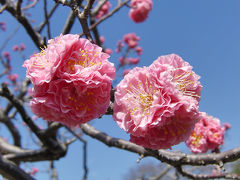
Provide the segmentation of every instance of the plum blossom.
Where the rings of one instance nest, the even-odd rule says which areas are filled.
[[[33,98],[30,104],[33,112],[38,116],[49,121],[58,121],[70,126],[74,126],[91,120],[100,116],[106,112],[110,102],[111,80],[113,80],[115,76],[115,69],[113,64],[108,61],[109,55],[103,52],[101,47],[91,43],[86,39],[81,38],[77,35],[67,34],[69,35],[60,35],[60,36],[48,41],[48,46],[39,53],[34,55],[29,59],[25,61],[23,66],[27,68],[27,76],[32,82],[34,86],[33,91]]]
[[[9,74],[7,77],[8,79],[14,83],[16,83],[17,80],[19,76],[17,75],[19,74]]]
[[[136,23],[138,23],[142,22],[146,20],[150,11],[152,10],[152,6],[153,6],[152,0],[131,0],[131,8],[129,14],[130,18]]]
[[[138,43],[138,42],[140,39],[141,38],[134,33],[130,33],[125,35],[124,34],[123,40],[128,46],[129,48],[133,48],[137,47]]]
[[[13,51],[18,51],[19,49],[18,45],[14,45],[13,47]]]
[[[200,121],[196,124],[194,129],[190,136],[187,140],[186,143],[187,145],[193,153],[204,153],[208,151],[206,150],[213,150],[217,148],[224,143],[224,139],[225,127],[221,127],[219,119],[213,117],[208,115],[204,112],[202,112],[200,117],[201,117]]]
[[[191,66],[176,55],[169,55],[160,57],[149,67],[135,68],[128,73],[116,88],[115,97],[113,118],[123,130],[130,134],[130,141],[147,148],[156,149],[165,149],[184,141],[188,138],[194,127],[195,123],[199,121],[198,103],[201,87],[201,85],[198,81],[199,77],[191,70]],[[190,76],[196,76],[194,79],[185,73],[188,72],[193,74]],[[192,86],[188,87],[189,82],[191,81]],[[186,89],[182,89],[184,85]],[[189,89],[192,93],[188,93]],[[195,92],[195,89],[200,90]]]

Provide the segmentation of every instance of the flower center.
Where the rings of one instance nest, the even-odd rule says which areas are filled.
[[[198,147],[200,146],[199,141],[204,137],[202,135],[198,135],[194,132],[190,135],[194,137],[194,141],[193,139],[192,144]]]
[[[149,115],[150,113],[150,108],[152,104],[154,99],[153,96],[153,92],[157,91],[155,89],[154,91],[151,84],[150,86],[148,79],[146,79],[145,83],[139,82],[138,80],[136,85],[131,84],[128,86],[130,87],[125,89],[127,93],[127,98],[130,114],[133,115],[137,112],[138,115],[140,110],[141,117],[142,116]]]
[[[177,84],[177,87],[180,92],[184,95],[186,96],[190,96],[196,98],[200,98],[200,96],[194,91],[193,87],[195,84],[197,82],[191,79],[194,79],[193,74],[192,72],[183,72],[182,74],[176,75],[173,77],[173,82],[174,80]]]
[[[102,63],[98,60],[97,55],[100,53],[98,52],[94,53],[90,51],[82,50],[81,49],[78,51],[74,51],[72,55],[68,60],[67,66],[70,70],[74,71],[75,69],[75,65],[79,65],[83,67],[84,68],[92,66],[98,64],[100,65]]]

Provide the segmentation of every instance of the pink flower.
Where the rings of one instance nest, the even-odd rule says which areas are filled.
[[[27,75],[31,80],[34,86],[33,94],[33,98],[30,104],[33,112],[38,116],[50,121],[58,121],[70,126],[74,126],[81,123],[84,123],[98,117],[106,112],[110,101],[111,81],[115,76],[115,69],[113,64],[108,61],[109,55],[102,52],[102,48],[94,44],[92,44],[86,39],[82,39],[77,35],[67,34],[69,35],[61,35],[53,40],[49,41],[48,47],[38,54],[25,61],[24,65],[27,69]]]
[[[124,76],[129,73],[131,69],[125,69],[123,72],[123,76]]]
[[[34,167],[33,167],[30,173],[32,175],[34,175],[39,172],[38,168]]]
[[[149,13],[152,9],[152,0],[131,0],[131,8],[129,14],[130,17],[135,23],[139,23],[145,21],[147,18]]]
[[[173,74],[169,69],[174,70],[170,64],[168,65],[156,67],[158,66],[139,68],[135,68],[128,73],[116,88],[113,117],[120,127],[130,134],[130,141],[147,148],[158,149],[166,149],[181,142],[185,141],[188,137],[193,129],[195,124],[199,119],[198,106],[197,100],[191,96],[187,96],[178,90],[176,83],[173,78]]]
[[[140,60],[140,58],[128,58],[128,61],[132,64],[138,64]]]
[[[2,54],[6,59],[10,61],[11,57],[10,58],[10,53],[5,51],[3,52],[2,53]]]
[[[138,46],[138,47],[135,48],[136,51],[139,56],[142,54],[142,48]]]
[[[103,51],[106,53],[110,55],[112,54],[112,49],[108,48],[107,48]]]
[[[231,124],[227,123],[223,123],[223,128],[224,126],[225,130],[229,130],[231,128]]]
[[[0,22],[0,29],[3,29],[1,30],[6,31],[6,23],[4,22]]]
[[[207,152],[208,149],[213,150],[217,148],[224,143],[224,138],[225,128],[220,126],[220,122],[219,119],[213,117],[208,115],[205,113],[201,113],[201,120],[196,124],[194,129],[190,136],[186,142],[187,145],[193,153],[203,153]]]
[[[109,9],[110,9],[111,5],[109,1],[107,1],[101,8],[98,12],[98,14],[94,17],[97,19],[101,18],[102,17],[107,14]]]
[[[123,39],[126,44],[128,44],[129,48],[133,48],[137,47],[138,43],[138,42],[140,39],[141,38],[135,35],[137,34],[133,33],[129,33],[129,34],[124,35]]]
[[[19,49],[18,45],[14,45],[13,47],[13,51],[18,51]]]
[[[105,40],[104,36],[100,36],[99,39],[101,44],[102,44],[106,41]]]
[[[18,78],[18,74],[11,74],[13,75],[9,75],[7,76],[10,81],[15,82],[16,82],[17,78]]]
[[[200,79],[200,76],[196,75],[192,70],[192,66],[187,62],[185,61],[179,56],[175,54],[169,54],[171,55],[161,56],[150,65],[150,68],[157,72],[159,78],[161,78],[162,72],[163,71],[164,71],[169,74],[172,79],[172,81],[175,85],[178,90],[184,95],[193,97],[198,101],[200,101],[202,85],[201,84],[198,80]]]
[[[26,48],[25,44],[21,43],[23,44],[20,44],[20,50],[22,51],[26,49]]]

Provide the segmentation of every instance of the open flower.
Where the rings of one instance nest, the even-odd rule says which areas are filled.
[[[34,86],[33,94],[33,98],[30,104],[33,111],[38,116],[50,121],[58,121],[70,126],[84,123],[100,116],[106,112],[110,101],[111,81],[115,76],[115,69],[113,64],[108,61],[109,55],[102,52],[102,48],[89,42],[87,39],[83,39],[76,35],[67,34],[69,35],[61,35],[55,39],[49,40],[48,46],[38,54],[33,55],[30,59],[25,61],[23,66],[27,68],[27,75],[31,80]]]
[[[208,151],[206,150],[213,150],[217,148],[224,143],[224,138],[225,128],[221,127],[219,119],[213,117],[208,115],[204,112],[202,112],[201,115],[201,120],[196,124],[194,129],[190,136],[186,142],[187,145],[193,153],[204,153]]]
[[[184,94],[178,87],[178,84],[174,78],[175,76],[175,72],[178,68],[171,65],[171,62],[167,67],[167,63],[161,66],[157,62],[158,60],[154,62],[158,65],[152,65],[149,67],[139,68],[135,68],[128,73],[116,88],[114,107],[114,119],[120,127],[130,134],[130,141],[147,148],[158,149],[166,149],[181,142],[185,141],[188,137],[193,129],[195,124],[199,119],[198,106],[198,101],[192,96],[188,94]],[[187,76],[183,76],[182,80],[190,78]],[[182,60],[178,59],[178,64]]]
[[[135,22],[138,23],[145,21],[147,18],[149,13],[152,9],[152,0],[131,0],[131,9],[129,13],[130,18]]]

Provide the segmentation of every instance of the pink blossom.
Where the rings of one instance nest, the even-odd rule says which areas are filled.
[[[20,50],[22,51],[26,49],[26,48],[25,44],[21,43],[23,44],[20,44]]]
[[[116,88],[113,117],[120,127],[130,134],[130,141],[147,148],[158,149],[166,149],[181,142],[185,141],[188,137],[193,129],[195,124],[199,119],[198,106],[197,100],[190,96],[186,96],[177,89],[175,81],[173,79],[170,69],[174,70],[171,65],[167,66],[151,67],[135,68],[128,73]]]
[[[4,22],[0,22],[0,29],[3,29],[1,30],[6,31],[6,23]]]
[[[27,69],[27,75],[31,80],[34,86],[33,94],[33,98],[30,104],[33,112],[38,116],[50,121],[58,121],[70,126],[74,126],[78,124],[83,123],[98,117],[106,112],[110,101],[111,80],[113,80],[115,76],[115,69],[113,64],[108,61],[109,55],[102,52],[102,48],[96,45],[91,43],[86,39],[79,38],[79,36],[70,34],[66,35],[61,35],[53,40],[49,41],[48,47],[38,54],[25,61],[24,65]]]
[[[107,14],[109,9],[110,9],[111,5],[109,1],[107,1],[101,8],[98,12],[98,14],[94,17],[97,19],[101,18],[102,17]]]
[[[107,48],[103,51],[106,53],[110,55],[112,54],[112,49],[108,48]]]
[[[227,123],[223,123],[223,128],[224,126],[225,130],[227,130],[231,128],[231,124]]]
[[[10,54],[11,53],[5,51],[1,53],[3,54],[2,55],[8,60],[10,60],[11,59]]]
[[[100,36],[99,39],[101,44],[102,44],[106,41],[105,40],[104,36]]]
[[[34,167],[33,167],[30,173],[32,175],[34,175],[39,172],[38,168]]]
[[[123,72],[123,76],[124,76],[129,73],[131,69],[125,69]]]
[[[15,82],[16,82],[17,78],[18,78],[18,74],[11,74],[13,75],[9,75],[7,76],[10,81]]]
[[[135,48],[136,51],[139,56],[142,55],[142,48],[138,46],[138,47]]]
[[[137,34],[133,33],[129,33],[129,34],[124,35],[123,39],[126,44],[128,44],[129,48],[133,48],[137,47],[138,43],[138,42],[140,39],[141,38],[135,35]]]
[[[138,64],[140,60],[140,58],[128,58],[128,61],[132,64]]]
[[[120,40],[118,40],[117,43],[117,49],[114,51],[117,53],[121,52],[121,51],[124,46],[123,42]]]
[[[200,117],[201,117],[201,120],[196,124],[194,129],[190,136],[186,142],[187,145],[193,153],[203,153],[207,152],[208,149],[213,150],[217,148],[224,143],[224,138],[225,128],[220,126],[220,122],[219,119],[215,118],[212,117],[203,112]]]
[[[149,13],[152,9],[152,4],[153,6],[152,0],[131,0],[131,8],[129,14],[130,18],[136,23],[139,23],[145,21],[147,18]]]
[[[13,51],[18,51],[19,49],[18,45],[14,45],[13,47]]]
[[[169,74],[172,79],[172,81],[175,85],[178,90],[184,95],[193,97],[194,98],[198,101],[200,101],[202,85],[201,84],[198,80],[200,79],[200,76],[199,76],[192,71],[192,67],[189,63],[185,61],[179,56],[175,54],[169,54],[171,55],[161,56],[150,65],[150,68],[154,70],[155,71],[157,71],[159,78],[161,78],[162,72],[163,71],[164,71]]]

